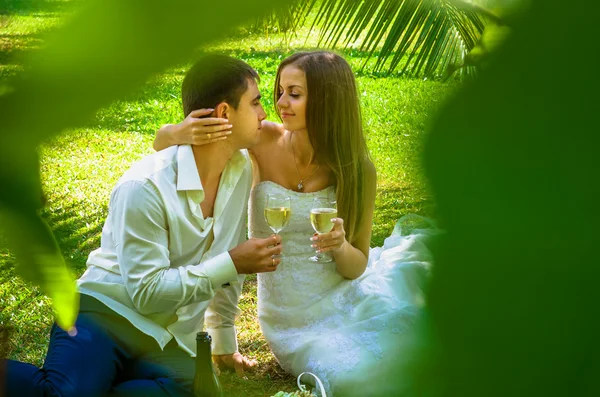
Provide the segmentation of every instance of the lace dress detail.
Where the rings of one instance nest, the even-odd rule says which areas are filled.
[[[431,257],[424,244],[431,233],[422,229],[414,229],[412,235],[402,236],[400,224],[382,247],[371,249],[367,271],[356,280],[347,280],[337,272],[335,263],[315,263],[307,260],[314,252],[309,239],[314,233],[308,218],[314,197],[336,194],[332,186],[315,193],[301,193],[289,190],[273,182],[261,182],[252,191],[249,210],[249,233],[251,237],[265,237],[272,234],[263,216],[267,193],[285,193],[292,197],[292,215],[289,224],[281,233],[283,244],[282,261],[275,272],[258,274],[258,314],[263,333],[276,358],[283,369],[295,376],[306,371],[314,373],[322,380],[329,396],[370,396],[388,392],[386,384],[391,384],[389,379],[377,379],[377,366],[393,364],[401,350],[403,336],[411,331],[423,299],[421,289],[426,278]]]

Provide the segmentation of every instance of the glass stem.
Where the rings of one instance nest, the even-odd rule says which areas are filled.
[[[321,260],[323,258],[323,254],[317,249],[315,252],[315,255],[318,260]],[[320,233],[319,236],[321,235]]]

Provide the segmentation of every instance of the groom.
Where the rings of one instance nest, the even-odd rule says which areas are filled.
[[[280,236],[245,241],[247,202],[251,186],[252,169],[246,148],[254,145],[259,138],[261,122],[266,116],[260,102],[257,73],[244,62],[224,56],[207,56],[194,65],[186,75],[181,89],[185,115],[198,108],[214,108],[216,116],[227,118],[234,126],[229,139],[203,146],[175,146],[148,156],[135,164],[126,172],[113,190],[99,248],[89,255],[87,269],[77,283],[81,296],[80,310],[76,323],[76,332],[68,333],[54,325],[44,366],[40,369],[30,364],[7,360],[7,396],[191,396],[194,372],[195,336],[205,325],[213,340],[213,353],[219,361],[239,372],[253,364],[238,353],[234,320],[239,313],[237,305],[245,274],[274,271],[280,261],[274,258],[281,253]]]

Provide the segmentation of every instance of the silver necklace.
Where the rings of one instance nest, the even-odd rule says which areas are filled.
[[[320,165],[317,166],[309,176],[303,179],[301,177],[299,172],[295,155],[295,149],[293,143],[293,134],[292,132],[290,139],[291,144],[293,153],[295,169],[296,169],[299,181],[298,186],[297,184],[298,191],[302,191],[304,187],[303,182],[304,182],[314,175],[316,172],[320,167]]]

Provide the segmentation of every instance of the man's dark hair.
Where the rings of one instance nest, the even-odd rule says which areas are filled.
[[[226,102],[234,108],[238,108],[241,96],[248,90],[248,80],[254,80],[259,81],[259,77],[256,71],[245,62],[225,55],[210,54],[204,56],[195,63],[187,73],[182,83],[182,97],[184,117],[194,110],[204,108],[215,108],[220,102]]]

